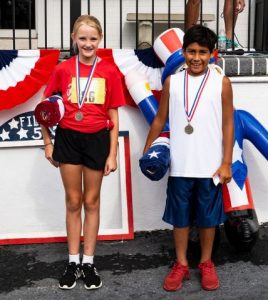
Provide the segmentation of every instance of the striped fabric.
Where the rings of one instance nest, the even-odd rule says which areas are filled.
[[[55,65],[57,64],[59,56],[59,50],[0,50],[0,110],[10,109],[25,102],[33,96],[48,80]]]

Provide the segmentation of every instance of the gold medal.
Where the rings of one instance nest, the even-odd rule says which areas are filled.
[[[77,111],[75,114],[75,120],[77,121],[81,121],[83,118],[84,117],[82,112],[81,111]]]
[[[192,134],[194,130],[191,124],[190,123],[184,128],[186,129],[184,129],[186,134]]]

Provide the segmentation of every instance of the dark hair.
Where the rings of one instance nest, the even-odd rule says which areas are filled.
[[[183,41],[183,49],[186,50],[186,49],[189,45],[193,43],[197,43],[201,46],[206,47],[208,48],[210,52],[213,52],[215,45],[217,41],[217,35],[210,29],[204,26],[200,25],[195,25],[188,30],[187,30],[184,36]]]

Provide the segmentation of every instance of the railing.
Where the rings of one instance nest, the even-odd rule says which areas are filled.
[[[26,48],[32,49],[39,48],[60,48],[62,52],[71,50],[70,32],[75,19],[81,14],[93,14],[101,21],[104,33],[103,48],[135,48],[151,46],[158,32],[173,27],[185,28],[185,14],[187,1],[177,0],[83,0],[71,0],[67,1],[59,0],[14,0],[10,1],[1,0],[0,7],[0,37],[2,41],[0,48],[3,49],[3,40],[12,40],[11,49],[21,49],[21,40],[27,41]],[[245,11],[239,15],[236,27],[233,26],[233,41],[236,37],[235,33],[242,37],[244,52],[263,52],[268,51],[268,23],[267,19],[268,9],[268,0],[245,0],[246,6]],[[198,23],[204,24],[212,29],[217,33],[225,25],[221,16],[225,0],[200,0],[200,15]],[[18,10],[23,7],[28,26],[18,29]],[[3,5],[9,2],[10,16],[8,28],[2,26],[7,12]],[[146,40],[144,45],[142,38]],[[235,16],[233,12],[233,21]]]

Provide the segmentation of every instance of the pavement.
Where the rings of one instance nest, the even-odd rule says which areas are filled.
[[[225,299],[262,300],[268,299],[268,222],[261,226],[257,243],[250,252],[237,253],[226,239],[224,229],[220,230],[220,241],[213,258],[220,278],[220,288],[212,292],[201,290],[199,274],[197,269],[198,261],[198,247],[190,245],[188,252],[191,277],[189,281],[185,281],[182,288],[175,292],[167,292],[162,289],[163,280],[175,258],[172,236],[172,232],[168,230],[135,233],[135,240],[121,241],[99,241],[97,247],[95,261],[103,281],[103,287],[98,290],[86,290],[80,279],[74,289],[65,291],[58,288],[58,278],[62,274],[67,256],[67,245],[63,243],[0,246],[0,300],[10,299],[14,300],[43,299],[55,300],[68,299],[107,299],[126,300],[131,299],[146,300],[180,299],[195,300]]]

